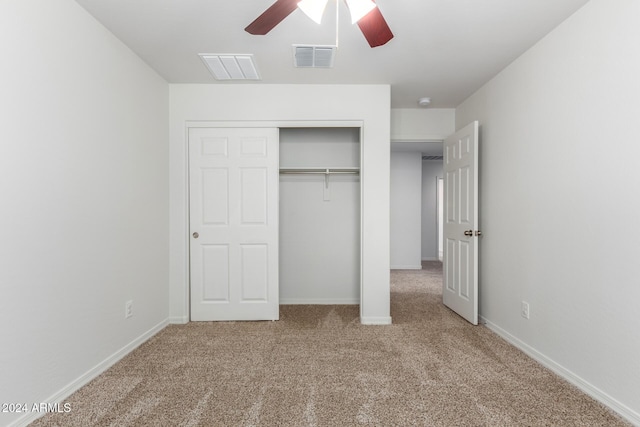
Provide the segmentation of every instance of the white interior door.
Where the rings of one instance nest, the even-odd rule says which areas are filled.
[[[277,320],[279,315],[278,266],[278,128],[191,128],[188,135],[189,153],[191,320],[198,321],[231,320]]]
[[[478,280],[477,269],[478,247],[478,163],[477,155],[478,139],[478,122],[473,122],[445,140],[444,151],[444,209],[444,262],[443,303],[475,326],[478,322]]]

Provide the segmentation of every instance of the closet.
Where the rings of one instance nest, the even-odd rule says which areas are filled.
[[[360,139],[360,128],[279,128],[279,282],[280,304],[358,304],[360,300],[361,233]]]

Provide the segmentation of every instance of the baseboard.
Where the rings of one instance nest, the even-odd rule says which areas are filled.
[[[389,317],[378,317],[362,316],[360,319],[360,323],[364,325],[391,325],[392,323],[392,319],[389,315]]]
[[[419,265],[393,265],[389,268],[392,270],[421,270],[423,266]]]
[[[360,304],[360,298],[280,298],[279,302],[281,306],[282,305],[356,305]]]
[[[184,315],[186,316],[173,316],[169,318],[168,323],[171,324],[184,324],[189,323],[190,320],[188,315]]]
[[[527,344],[484,317],[480,316],[480,321],[495,333],[511,344],[521,350],[529,356],[564,379],[578,388],[585,393],[606,406],[636,426],[640,426],[640,414],[628,407],[590,383]]]
[[[422,261],[440,261],[440,259],[438,258],[433,257],[429,257],[427,258],[422,258]]]
[[[169,324],[168,320],[164,320],[119,350],[75,380],[48,398],[43,401],[54,404],[60,403],[108,369],[120,360],[163,329]],[[46,414],[39,412],[32,412],[12,422],[8,427],[19,427],[26,426]]]

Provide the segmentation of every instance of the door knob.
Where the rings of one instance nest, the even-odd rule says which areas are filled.
[[[474,236],[473,235],[473,231],[471,230],[466,230],[465,232],[464,230],[464,235],[470,237]]]
[[[482,236],[482,231],[478,230],[476,231],[475,232],[475,236],[478,237]]]
[[[199,236],[199,233],[198,232],[194,232],[193,235],[193,236],[196,240]]]

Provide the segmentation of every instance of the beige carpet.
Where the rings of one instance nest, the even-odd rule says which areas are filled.
[[[473,327],[441,305],[441,263],[427,263],[423,271],[400,271],[392,273],[392,313],[394,325],[385,327],[359,325],[357,306],[282,306],[280,322],[196,323],[168,327],[67,400],[73,410],[68,414],[51,414],[35,422],[34,426],[411,426],[619,426],[626,424],[605,408],[528,358],[482,326]]]

